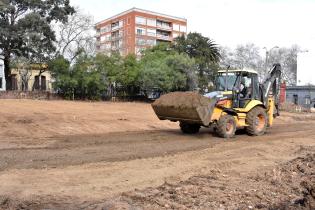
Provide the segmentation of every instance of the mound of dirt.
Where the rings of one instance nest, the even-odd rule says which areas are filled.
[[[200,106],[208,106],[210,102],[209,98],[203,96],[196,92],[174,92],[167,94],[163,95],[153,103],[153,106],[168,106],[181,109],[182,108],[194,108]]]
[[[162,96],[153,103],[152,106],[159,119],[163,120],[166,119],[177,121],[185,121],[190,123],[194,123],[206,125],[209,125],[213,108],[214,109],[215,101],[203,96],[198,93],[194,92],[174,92]]]
[[[315,209],[315,154],[309,154],[303,157],[297,158],[285,164],[267,171],[259,171],[254,175],[250,175],[246,177],[240,177],[236,179],[223,173],[219,170],[215,171],[211,171],[206,175],[195,176],[185,181],[175,184],[166,183],[159,187],[155,188],[149,188],[145,190],[137,190],[132,192],[126,193],[120,198],[120,202],[126,202],[131,208],[148,209],[303,209],[311,210]]]
[[[300,157],[293,160],[288,163],[283,167],[278,170],[278,176],[274,176],[269,178],[275,184],[281,183],[279,185],[283,187],[288,186],[288,192],[294,193],[297,192],[297,198],[289,200],[285,202],[280,203],[273,206],[273,209],[315,209],[315,154],[310,154],[305,157]]]

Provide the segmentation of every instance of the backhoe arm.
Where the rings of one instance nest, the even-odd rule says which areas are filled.
[[[269,71],[269,75],[268,76],[265,80],[262,85],[263,93],[263,101],[265,106],[268,107],[269,105],[268,98],[270,94],[272,95],[274,99],[274,103],[276,110],[276,114],[279,115],[280,95],[281,74],[281,65],[279,64],[274,64],[272,69]]]

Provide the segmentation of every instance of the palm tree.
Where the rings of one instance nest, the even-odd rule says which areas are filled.
[[[199,83],[199,87],[207,86],[208,82],[212,79],[218,68],[218,64],[221,58],[220,51],[218,45],[214,41],[207,37],[202,36],[200,33],[193,32],[195,33],[190,33],[186,36],[183,35],[176,38],[173,45],[173,48],[180,53],[185,53],[189,55],[189,57],[194,58],[198,67]]]

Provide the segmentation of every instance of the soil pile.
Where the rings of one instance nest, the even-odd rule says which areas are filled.
[[[214,109],[215,101],[203,96],[198,93],[194,92],[174,92],[162,96],[152,104],[154,110],[158,117],[162,120],[166,119],[173,120],[185,121],[190,123],[194,123],[206,125],[209,125],[213,108]]]
[[[246,177],[232,178],[218,170],[212,171],[207,175],[201,176],[194,176],[187,180],[175,185],[166,183],[158,188],[150,188],[143,191],[137,191],[124,194],[120,201],[128,203],[131,208],[150,209],[306,209],[308,210],[315,209],[315,154],[309,154],[304,157],[297,158],[285,164],[267,171],[259,171],[254,175],[250,175]]]
[[[48,200],[44,201],[38,198],[26,201],[17,200],[6,197],[0,197],[0,209],[114,209],[132,209],[136,210],[145,209],[155,210],[160,209],[268,209],[311,210],[315,209],[315,152],[302,157],[297,158],[287,163],[271,169],[257,171],[253,174],[243,177],[234,177],[224,173],[218,169],[210,171],[205,175],[194,176],[177,184],[172,184],[166,183],[159,187],[155,188],[148,188],[144,190],[137,190],[123,194],[115,199],[100,201],[96,203],[82,202],[71,199],[57,200],[53,197]],[[314,151],[314,148],[309,148],[310,151]]]
[[[163,95],[153,103],[153,106],[167,106],[181,109],[182,108],[194,108],[200,106],[208,106],[210,102],[210,99],[203,96],[196,92],[174,92],[167,94]]]

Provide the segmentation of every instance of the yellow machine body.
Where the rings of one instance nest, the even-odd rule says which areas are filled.
[[[271,96],[269,99],[269,105],[268,107],[264,107],[263,103],[260,101],[256,100],[252,100],[248,102],[244,108],[235,108],[238,112],[234,117],[237,123],[238,128],[239,127],[244,127],[248,126],[245,121],[248,112],[250,112],[254,107],[259,106],[266,108],[267,113],[268,117],[268,125],[272,127],[273,122],[274,102],[273,98]],[[221,115],[227,114],[223,109],[219,107],[215,107],[212,114],[211,119],[211,123],[220,119]],[[232,108],[232,101],[230,100],[225,100],[223,105],[222,107],[228,108]]]

